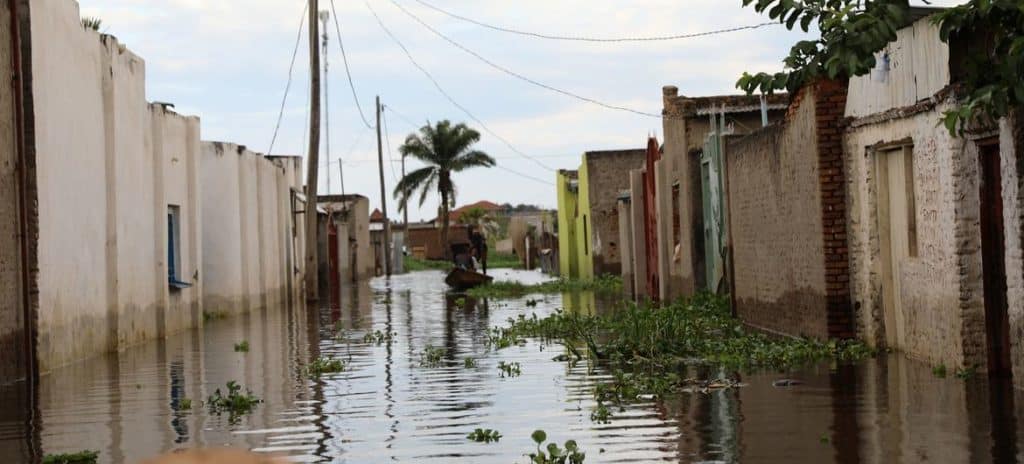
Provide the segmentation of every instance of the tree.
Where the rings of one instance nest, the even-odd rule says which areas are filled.
[[[896,31],[906,24],[910,8],[908,0],[743,0],[743,6],[754,5],[755,10],[777,20],[791,30],[798,24],[805,33],[815,22],[820,32],[820,39],[798,41],[784,61],[784,71],[776,73],[743,74],[736,86],[750,94],[756,91],[770,94],[778,90],[795,91],[819,78],[843,79],[868,74],[876,64],[875,55],[896,39]],[[939,12],[931,18],[940,28],[940,39],[948,43],[953,38],[976,34],[990,39],[991,46],[981,53],[972,53],[965,70],[958,106],[944,114],[943,121],[951,133],[962,132],[965,126],[980,117],[995,119],[1006,116],[1013,107],[1024,105],[1024,83],[1020,80],[1024,67],[1024,12],[1019,0],[971,0],[964,4]]]
[[[487,211],[482,208],[476,207],[463,212],[458,218],[458,222],[465,225],[476,226],[486,238],[496,237],[500,228],[498,223]]]
[[[399,149],[403,156],[409,156],[423,162],[426,166],[408,173],[399,181],[394,190],[394,197],[399,200],[399,209],[404,212],[408,205],[409,197],[418,189],[420,193],[419,202],[421,207],[429,194],[436,189],[441,199],[439,210],[442,223],[441,239],[445,247],[445,255],[449,256],[451,251],[448,245],[449,225],[449,212],[455,202],[456,189],[451,175],[474,167],[491,167],[496,165],[495,159],[480,150],[473,150],[472,146],[480,140],[480,133],[461,123],[454,125],[448,120],[442,120],[432,127],[429,123],[421,128],[418,134],[410,134]]]

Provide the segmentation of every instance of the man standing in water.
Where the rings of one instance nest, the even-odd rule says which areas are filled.
[[[487,245],[485,237],[475,227],[470,230],[470,239],[473,249],[473,255],[477,260],[482,270],[483,274],[487,275]]]

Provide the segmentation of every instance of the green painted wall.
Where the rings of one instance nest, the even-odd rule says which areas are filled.
[[[558,213],[559,267],[561,276],[569,278],[578,276],[578,257],[576,253],[576,223],[575,219],[578,203],[578,193],[569,190],[571,178],[566,172],[560,171],[556,174],[557,203]]]

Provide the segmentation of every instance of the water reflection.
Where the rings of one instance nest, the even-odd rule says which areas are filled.
[[[593,384],[607,376],[599,367],[552,361],[565,348],[534,343],[494,352],[486,344],[488,330],[520,315],[546,314],[561,308],[588,313],[606,310],[612,304],[585,293],[537,297],[537,306],[528,308],[525,301],[492,301],[445,294],[441,272],[423,272],[342,289],[340,305],[321,310],[275,309],[210,323],[206,328],[64,368],[43,376],[35,395],[41,419],[26,427],[31,411],[24,387],[0,387],[0,452],[5,462],[29,462],[33,451],[58,452],[99,449],[102,462],[134,462],[157,453],[182,447],[231,445],[286,455],[303,462],[526,462],[533,429],[545,429],[553,440],[576,439],[587,453],[587,462],[871,462],[1017,462],[1020,458],[1020,393],[1007,384],[935,378],[928,366],[893,356],[853,366],[819,366],[795,372],[739,373],[693,369],[681,374],[706,378],[738,375],[747,387],[704,394],[681,394],[615,411],[609,424],[591,422]],[[234,379],[266,401],[236,426],[204,409],[199,401]],[[311,380],[304,367],[321,355],[345,360],[347,371]],[[498,429],[505,437],[497,444],[470,443],[464,436],[477,427]],[[421,355],[428,346],[446,350],[440,367],[421,367]],[[496,366],[500,361],[521,363],[522,376],[502,379]],[[801,386],[781,388],[772,383],[782,377],[802,380]],[[250,352],[234,353],[233,344],[247,339]],[[513,273],[503,278],[541,279],[534,273]],[[467,356],[476,359],[476,367],[465,367]],[[192,399],[192,410],[183,410],[184,399]]]

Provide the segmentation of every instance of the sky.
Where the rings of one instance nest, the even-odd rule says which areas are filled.
[[[455,175],[459,205],[481,200],[555,208],[554,169],[577,169],[584,151],[644,147],[649,134],[661,138],[661,119],[595,105],[519,80],[489,66],[431,32],[396,5],[491,62],[540,83],[611,105],[660,114],[662,86],[673,85],[688,97],[735,93],[734,83],[743,71],[779,71],[791,45],[805,36],[777,25],[710,36],[677,40],[621,43],[554,41],[490,30],[434,11],[417,0],[334,0],[353,83],[363,113],[372,126],[375,95],[385,104],[385,179],[390,217],[399,217],[391,192],[402,171],[398,149],[406,136],[428,121],[465,122],[483,134],[477,147],[495,157],[500,168],[468,170]],[[113,35],[146,61],[148,100],[174,103],[180,113],[200,116],[203,140],[234,142],[263,153],[268,152],[281,109],[306,0],[79,0],[82,15],[102,18],[102,31]],[[496,26],[551,35],[615,37],[680,35],[753,25],[769,21],[737,0],[523,0],[511,1],[421,0],[455,14]],[[338,160],[342,160],[344,192],[369,196],[372,209],[381,203],[375,132],[365,127],[348,84],[333,17],[329,25],[327,100],[331,151],[322,137],[319,193],[342,193]],[[305,156],[308,126],[309,74],[307,32],[303,28],[273,154]],[[411,61],[374,18],[371,9],[458,106],[449,101]],[[433,194],[422,207],[410,205],[410,220],[435,218],[439,201]],[[935,0],[933,6],[961,3],[955,0]],[[320,0],[320,10],[331,9],[331,0]],[[407,160],[407,172],[423,165]]]

